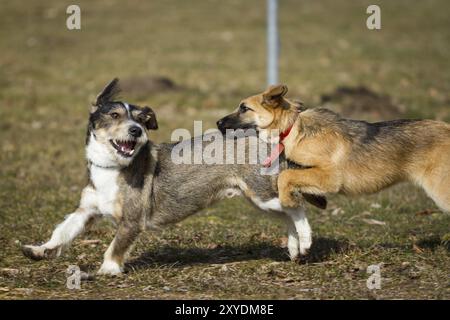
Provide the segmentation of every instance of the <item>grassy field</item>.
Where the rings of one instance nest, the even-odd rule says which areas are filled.
[[[100,266],[103,253],[114,235],[114,226],[104,222],[74,242],[72,249],[56,261],[33,262],[23,257],[19,249],[20,243],[35,243],[47,240],[54,226],[76,207],[85,182],[84,140],[89,104],[105,83],[117,75],[128,85],[122,95],[128,101],[152,106],[157,113],[160,129],[151,136],[156,142],[169,141],[172,130],[181,127],[192,129],[194,120],[203,120],[204,129],[213,127],[216,120],[234,108],[240,99],[265,87],[265,8],[263,1],[178,0],[150,1],[76,1],[82,12],[82,30],[70,31],[65,28],[66,7],[74,1],[51,0],[23,2],[0,0],[0,299],[59,298],[79,299],[104,298],[179,298],[372,299],[437,299],[450,299],[450,216],[439,211],[421,190],[409,185],[400,185],[375,195],[353,199],[337,196],[329,197],[329,209],[322,211],[311,208],[309,216],[314,233],[314,244],[309,256],[298,264],[289,261],[285,247],[286,233],[281,222],[258,212],[242,199],[227,200],[159,233],[148,233],[140,238],[132,254],[126,275],[119,278],[96,278],[82,283],[82,290],[66,290],[66,270],[69,265],[79,265],[83,270],[93,272]],[[364,86],[381,95],[388,95],[405,117],[425,117],[450,121],[450,38],[449,1],[377,1],[382,10],[382,31],[370,31],[365,27],[366,9],[372,1],[308,1],[280,0],[281,63],[280,79],[289,85],[291,97],[298,97],[311,106],[320,103],[322,94],[332,92],[339,86]],[[382,289],[373,291],[366,288],[366,267],[373,264],[381,264]],[[176,88],[155,91],[151,77],[166,77],[175,82]]]

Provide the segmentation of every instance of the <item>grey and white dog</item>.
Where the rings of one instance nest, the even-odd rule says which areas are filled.
[[[80,235],[96,218],[108,216],[113,218],[117,223],[116,235],[105,253],[103,262],[98,274],[116,275],[123,272],[126,256],[137,237],[143,230],[159,228],[165,225],[179,221],[209,206],[220,199],[242,194],[260,209],[280,214],[286,218],[288,229],[288,248],[291,259],[295,260],[301,255],[306,254],[311,245],[311,230],[306,217],[304,206],[296,209],[283,210],[278,199],[276,176],[260,175],[261,165],[239,164],[210,165],[204,164],[174,164],[171,159],[171,152],[176,144],[154,144],[148,139],[149,131],[157,128],[156,117],[151,108],[132,105],[121,101],[113,101],[119,91],[118,79],[114,79],[98,96],[91,110],[86,142],[86,153],[88,166],[89,182],[82,192],[79,207],[57,226],[48,242],[38,246],[24,245],[21,250],[27,257],[38,260],[58,257],[78,235]],[[192,143],[191,139],[179,143]],[[217,143],[213,140],[202,144]]]

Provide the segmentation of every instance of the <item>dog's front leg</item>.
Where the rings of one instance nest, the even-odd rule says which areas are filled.
[[[116,234],[113,240],[105,253],[103,262],[97,274],[102,275],[117,275],[121,274],[124,270],[124,266],[125,260],[127,255],[131,249],[132,245],[140,233],[141,231],[141,227],[139,223],[137,223],[123,219],[120,223],[117,230]]]
[[[290,169],[282,171],[278,178],[278,188],[280,200],[283,207],[298,207],[299,203],[295,199],[292,194],[295,189],[297,189],[302,193],[317,195],[323,195],[327,193],[337,193],[339,190],[339,183],[338,179],[325,170],[313,167],[315,168],[301,169]]]
[[[95,191],[92,187],[88,186],[83,190],[79,208],[74,212],[68,215],[65,220],[56,227],[52,234],[51,239],[42,245],[38,246],[30,245],[26,245],[22,246],[22,251],[24,255],[32,259],[36,260],[56,258],[62,253],[64,249],[68,248],[71,242],[89,226],[90,226],[97,216],[99,216],[98,212],[96,208]]]

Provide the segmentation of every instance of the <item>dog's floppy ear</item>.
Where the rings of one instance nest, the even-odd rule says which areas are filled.
[[[145,124],[146,128],[150,130],[157,130],[158,128],[158,124],[156,118],[156,116],[154,112],[150,107],[146,106],[143,108],[143,112],[146,116],[146,119]]]
[[[96,110],[99,106],[103,105],[111,101],[119,94],[120,90],[120,88],[118,84],[119,80],[118,78],[114,78],[101,92],[97,95],[95,103],[93,105],[92,112]]]
[[[263,100],[266,104],[273,105],[277,105],[281,102],[283,97],[287,94],[288,90],[288,86],[281,84],[277,84],[279,85],[274,85],[270,86],[267,90],[263,92],[262,97],[263,95]]]

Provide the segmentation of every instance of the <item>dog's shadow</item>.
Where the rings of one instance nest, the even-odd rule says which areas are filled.
[[[422,238],[415,242],[415,245],[420,249],[424,249],[429,250],[433,252],[442,246],[447,252],[450,252],[450,241],[445,241],[442,236],[436,235],[433,235]],[[401,245],[390,243],[381,243],[380,246],[387,249],[398,248],[406,251],[411,250],[412,246],[411,243]]]
[[[447,250],[445,251],[450,252],[450,241],[446,241],[438,235],[431,235],[433,236],[426,237],[418,241],[417,244],[419,247],[431,250],[431,251],[435,251],[438,247],[442,246]]]
[[[237,262],[260,259],[269,259],[275,261],[288,261],[289,257],[286,249],[269,242],[259,242],[241,246],[233,246],[229,245],[212,248],[184,248],[169,246],[165,246],[161,247],[157,250],[147,251],[139,257],[127,263],[127,268],[132,270],[143,269],[148,269],[165,267],[180,267],[201,264],[221,264]],[[342,253],[348,251],[350,247],[347,240],[338,240],[326,238],[315,239],[308,255],[301,258],[299,263],[314,263],[326,261],[332,253]]]

